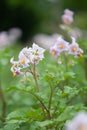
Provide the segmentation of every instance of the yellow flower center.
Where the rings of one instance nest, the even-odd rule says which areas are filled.
[[[16,72],[13,72],[13,73],[14,78],[17,74]]]
[[[77,49],[76,47],[73,47],[72,50],[73,51],[75,52]]]
[[[23,58],[21,61],[21,64],[24,64],[25,62],[25,60]]]
[[[60,47],[61,49],[65,47],[64,46],[62,43],[59,45],[59,49]]]
[[[33,53],[34,55],[38,55],[38,50],[35,50]]]
[[[54,50],[52,52],[53,57],[54,56],[55,56],[57,52]]]

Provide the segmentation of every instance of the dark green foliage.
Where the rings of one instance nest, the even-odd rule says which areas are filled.
[[[76,113],[81,110],[87,110],[87,106],[86,106],[86,91],[87,91],[87,88],[86,85],[87,85],[87,82],[86,83],[85,74],[84,74],[84,68],[82,66],[84,58],[73,59],[74,61],[78,63],[75,65],[74,66],[70,65],[70,61],[72,60],[72,57],[67,57],[68,58],[68,70],[64,69],[67,68],[65,67],[66,64],[64,60],[62,64],[59,64],[57,63],[56,59],[54,59],[47,52],[43,61],[39,65],[37,65],[38,83],[39,83],[39,89],[41,90],[38,92],[35,90],[35,84],[32,75],[29,75],[28,77],[19,77],[12,78],[12,75],[7,76],[7,73],[6,73],[6,75],[3,75],[5,77],[5,76],[8,77],[7,80],[4,81],[3,88],[4,88],[4,93],[6,98],[6,106],[8,107],[6,109],[5,125],[4,125],[1,123],[1,129],[0,130],[9,130],[9,129],[12,129],[12,130],[39,130],[42,129],[43,130],[49,129],[49,130],[59,130],[59,127],[62,130],[64,129],[64,125],[66,121],[72,118]],[[6,61],[9,61],[10,58],[10,55],[12,55],[12,51],[8,49],[5,49],[4,51],[1,52],[1,55],[3,55],[3,59],[2,56],[1,56],[1,61],[4,60],[4,62],[1,62],[1,67],[4,68],[7,64],[10,64],[8,62],[5,62],[5,59],[6,59]],[[7,72],[8,69],[10,69],[8,65],[6,70],[5,70],[2,69],[2,75],[4,72]],[[8,82],[10,76],[11,79],[15,81]],[[3,63],[5,62],[5,65],[3,66]],[[3,78],[2,78],[2,81],[3,81]],[[79,72],[80,71],[80,73]]]

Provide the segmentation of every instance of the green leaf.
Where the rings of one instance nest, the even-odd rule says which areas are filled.
[[[75,78],[75,73],[73,72],[66,72],[64,75],[64,76],[66,79],[71,78]]]
[[[72,115],[72,113],[74,106],[68,106],[63,110],[65,111],[61,111],[63,112],[56,118],[56,122],[57,120],[59,122],[68,120]]]
[[[20,109],[15,111],[14,111],[9,114],[6,119],[6,121],[13,120],[12,119],[16,120],[20,120],[24,118],[25,116],[26,118],[26,111]],[[12,121],[12,122],[13,122],[14,121]]]
[[[16,124],[9,124],[5,125],[5,127],[1,130],[15,130],[19,128],[20,128],[18,123],[14,123]]]
[[[43,127],[50,125],[54,122],[50,120],[46,120],[42,122],[36,122],[38,126]]]
[[[54,74],[50,73],[46,75],[45,74],[44,79],[48,82],[52,80],[53,80],[54,76],[55,78]]]

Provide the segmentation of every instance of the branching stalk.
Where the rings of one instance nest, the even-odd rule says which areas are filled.
[[[42,110],[44,114],[44,117],[46,117],[45,110],[48,114],[49,116],[49,111],[46,107],[42,100],[35,94],[31,92],[28,92],[32,95],[40,102]]]

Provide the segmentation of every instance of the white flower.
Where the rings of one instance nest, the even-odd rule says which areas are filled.
[[[73,12],[68,9],[67,8],[64,12],[64,15],[62,15],[62,20],[64,23],[69,25],[70,24],[73,22]]]
[[[21,71],[20,70],[21,68],[14,64],[11,68],[11,72],[13,73],[13,76],[20,75],[21,75]]]
[[[64,38],[60,37],[57,39],[56,45],[58,49],[59,53],[60,52],[68,50],[68,45],[69,43],[62,39]]]
[[[75,55],[76,55],[79,48],[79,46],[77,42],[76,44],[76,39],[72,37],[72,42],[69,46],[69,53]]]
[[[57,46],[55,45],[50,48],[50,53],[55,57],[59,56],[60,55],[60,51],[59,53]]]
[[[19,61],[14,61],[14,57],[13,57],[10,59],[10,63],[15,64],[19,64]]]
[[[14,61],[14,58],[11,58],[10,62],[13,64],[11,68],[11,72],[13,73],[13,76],[20,75],[22,73],[20,72],[21,68],[19,66],[19,61]]]
[[[74,13],[72,13],[74,12],[68,9],[65,9],[64,11],[64,15],[65,14],[69,16],[73,16]]]
[[[31,51],[31,56],[30,54],[31,63],[35,64],[34,63],[36,64],[41,60],[44,58],[44,51],[46,50],[40,47],[34,43],[33,44],[31,49],[30,47]]]
[[[83,53],[83,50],[80,48],[79,47],[78,43],[76,43],[76,39],[72,37],[72,42],[69,46],[69,53],[75,56],[76,57],[82,57]]]
[[[87,130],[87,113],[85,112],[79,112],[72,120],[67,122],[66,125],[66,130]]]
[[[83,55],[83,51],[80,47],[77,52],[76,57],[82,57]]]
[[[30,49],[26,47],[27,48],[23,48],[19,54],[19,61],[23,68],[25,68],[29,66],[30,60]]]
[[[31,63],[34,64],[38,64],[40,60],[40,57],[35,55],[31,55],[30,59],[31,57]]]

